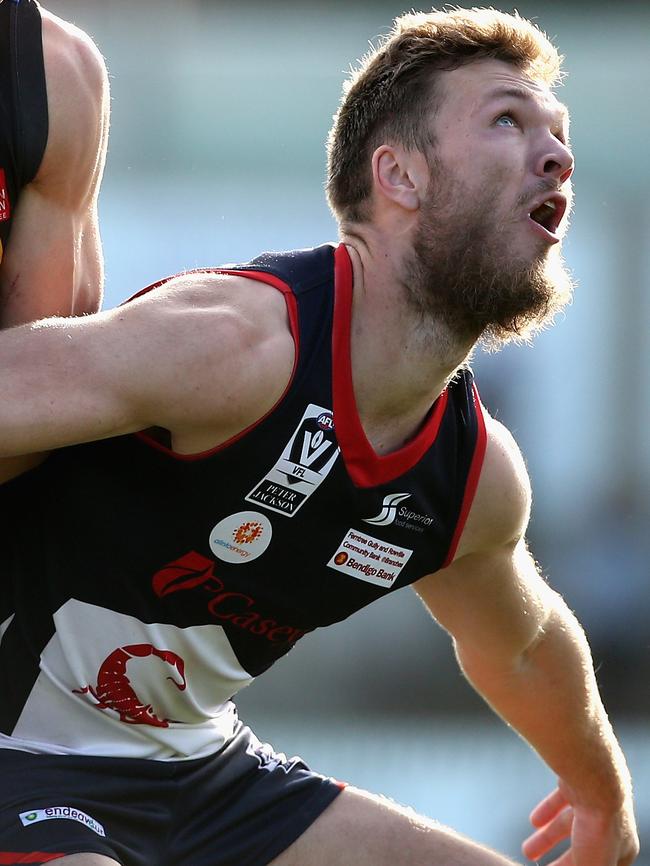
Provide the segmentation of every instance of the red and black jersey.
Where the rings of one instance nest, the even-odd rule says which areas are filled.
[[[462,369],[438,399],[415,436],[396,452],[377,456],[364,434],[355,405],[349,360],[353,269],[345,246],[326,245],[315,249],[262,256],[245,266],[227,269],[271,285],[284,293],[297,351],[291,382],[276,407],[254,425],[215,449],[192,456],[176,454],[144,432],[64,449],[50,456],[42,466],[0,488],[4,510],[13,516],[3,527],[5,560],[0,609],[0,744],[35,751],[73,752],[172,759],[216,751],[232,730],[233,709],[228,699],[287,652],[306,632],[341,620],[370,603],[450,563],[479,478],[485,446],[485,427],[471,372]]]
[[[12,220],[22,189],[33,180],[41,164],[48,137],[48,108],[43,56],[41,15],[39,5],[33,0],[1,0],[0,5],[0,262],[10,234]]]

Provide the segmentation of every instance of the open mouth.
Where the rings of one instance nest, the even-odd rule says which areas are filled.
[[[566,210],[567,204],[565,196],[557,194],[550,197],[537,206],[529,213],[529,217],[549,233],[555,237],[559,226]]]

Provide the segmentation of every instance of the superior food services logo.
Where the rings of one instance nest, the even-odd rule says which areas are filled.
[[[369,518],[364,518],[364,522],[376,525],[389,525],[393,523],[396,517],[397,509],[397,505],[404,500],[410,497],[411,493],[393,493],[384,497],[381,510],[376,516]]]
[[[386,526],[394,524],[399,527],[422,533],[425,529],[433,524],[435,520],[432,516],[415,511],[401,503],[411,497],[411,493],[390,493],[383,498],[381,509],[377,515],[367,518],[363,518],[364,522],[376,526]]]
[[[339,449],[334,433],[333,416],[331,410],[309,403],[300,422],[275,465],[247,495],[246,500],[291,518],[325,479],[334,465],[339,453]]]
[[[90,816],[83,812],[69,806],[55,806],[42,809],[36,809],[20,813],[19,817],[23,826],[28,826],[45,820],[60,819],[64,819],[73,820],[83,824],[96,833],[101,836],[106,836],[105,831],[102,825]]]

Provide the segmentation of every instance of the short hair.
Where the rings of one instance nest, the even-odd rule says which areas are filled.
[[[513,64],[535,79],[552,86],[560,80],[562,57],[543,32],[534,24],[517,13],[509,14],[489,8],[456,9],[405,14],[395,19],[392,31],[365,55],[343,86],[343,96],[328,137],[328,175],[326,190],[329,205],[338,221],[361,222],[369,218],[369,202],[372,185],[370,157],[373,151],[384,141],[427,152],[435,143],[431,129],[431,110],[436,107],[436,72],[452,70],[480,59],[497,59]]]

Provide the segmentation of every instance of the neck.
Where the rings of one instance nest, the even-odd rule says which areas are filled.
[[[468,358],[475,341],[453,334],[444,322],[424,314],[410,302],[402,264],[408,249],[403,238],[382,235],[377,229],[365,226],[342,232],[341,241],[346,244],[352,260],[354,286],[351,335],[351,361],[356,404],[366,433],[373,442],[372,431],[384,431],[375,438],[385,439],[387,430],[394,430],[393,447],[413,434],[461,364]]]

